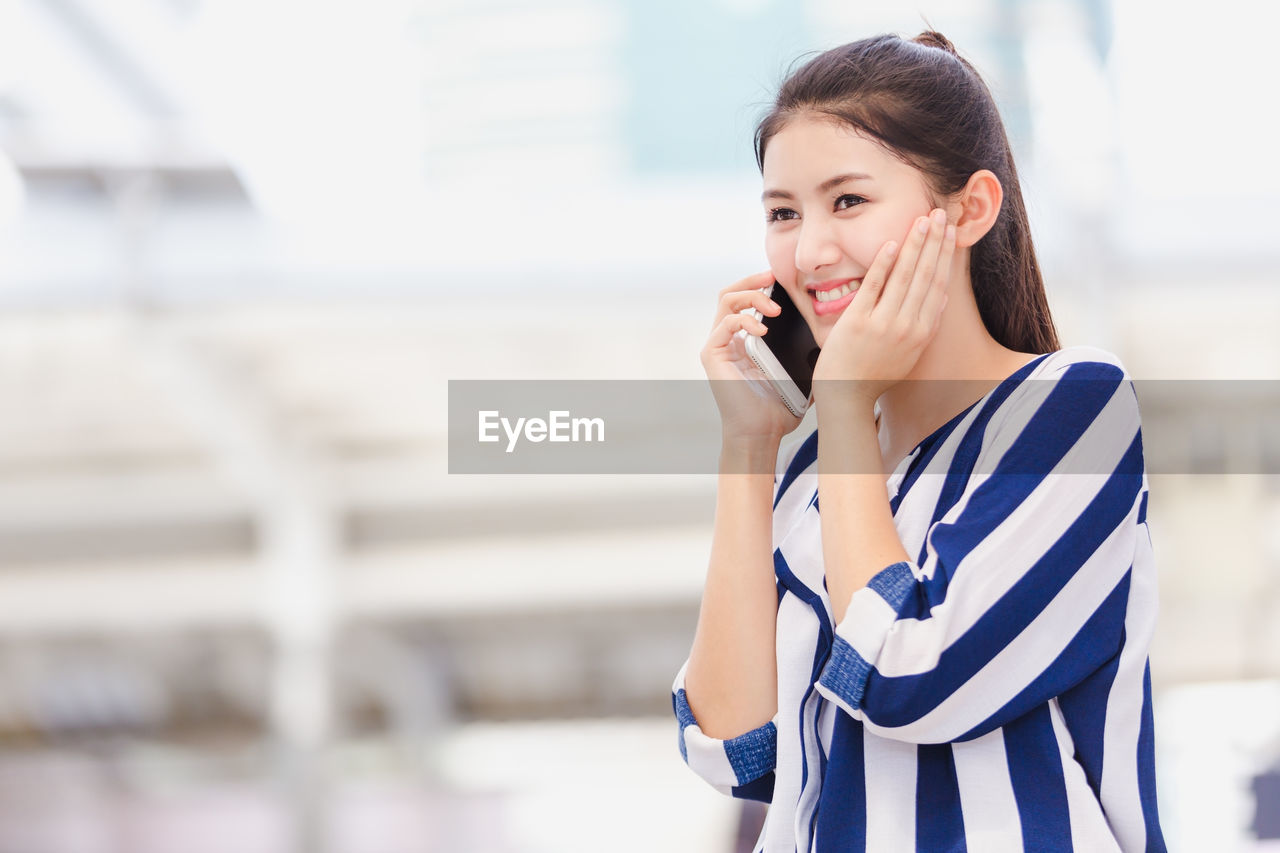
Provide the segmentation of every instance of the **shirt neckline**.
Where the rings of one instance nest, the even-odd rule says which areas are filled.
[[[887,484],[892,487],[892,491],[896,493],[898,484],[905,475],[912,462],[917,459],[922,451],[937,441],[939,437],[950,433],[952,429],[976,407],[983,403],[1008,383],[1021,381],[1034,370],[1037,363],[1048,357],[1049,353],[1042,353],[1031,358],[983,395],[925,437],[908,453],[903,457],[889,476]]]

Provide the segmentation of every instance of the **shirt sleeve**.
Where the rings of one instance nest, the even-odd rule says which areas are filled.
[[[690,768],[719,791],[737,798],[771,802],[775,782],[777,729],[775,720],[728,740],[713,738],[703,733],[688,703],[685,688],[686,661],[677,674],[672,687],[672,701],[679,728],[678,743],[681,754]],[[779,500],[800,473],[816,460],[817,437],[815,428],[802,438],[790,442],[781,448],[774,469],[773,505],[776,511]]]
[[[773,720],[757,728],[727,740],[713,738],[703,733],[688,704],[684,687],[685,673],[688,665],[687,661],[679,670],[672,688],[672,701],[679,728],[678,741],[680,752],[689,767],[720,792],[738,798],[771,802],[775,778],[777,727]]]
[[[852,597],[815,688],[878,735],[919,744],[972,739],[996,729],[1071,688],[1117,655],[1124,642],[1129,582],[1145,514],[1145,478],[1137,403],[1132,384],[1117,365],[1088,361],[1069,365],[1056,381],[1023,382],[1030,389],[992,416],[971,474],[959,485],[949,471],[941,488],[964,489],[949,510],[929,526],[919,562],[900,562],[883,569]]]

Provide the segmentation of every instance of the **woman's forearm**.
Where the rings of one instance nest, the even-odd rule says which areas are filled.
[[[776,653],[777,592],[772,556],[773,475],[737,471],[773,471],[779,444],[775,442],[728,443],[722,448],[711,554],[696,633],[685,678],[685,688],[690,707],[706,735],[723,739],[733,737],[765,724],[776,714],[777,692]]]
[[[826,578],[835,623],[841,622],[853,593],[862,588],[877,572],[893,563],[909,559],[895,527],[888,499],[873,409],[863,401],[846,401],[832,398],[818,404],[818,436],[819,507]]]

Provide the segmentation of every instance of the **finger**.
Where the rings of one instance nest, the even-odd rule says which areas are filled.
[[[939,318],[947,300],[947,292],[956,243],[956,226],[949,225],[945,228],[942,248],[935,273],[919,311],[919,320],[933,328]]]
[[[768,329],[762,322],[748,315],[735,313],[725,317],[714,328],[706,344],[709,349],[719,348],[728,346],[736,333],[741,330],[745,330],[749,333],[761,336],[767,333]]]
[[[940,268],[940,256],[945,247],[945,236],[947,229],[945,210],[936,209],[931,213],[929,233],[914,274],[904,296],[901,315],[914,320],[920,316],[923,302],[935,283],[935,274]]]
[[[752,317],[753,310],[763,315],[775,316],[781,313],[781,307],[773,301],[760,290],[751,290],[729,293],[722,298],[721,306],[712,325],[712,329],[726,317],[735,314],[745,314]]]
[[[713,321],[713,326],[726,316],[750,306],[770,315],[778,313],[781,309],[761,291],[774,282],[772,271],[765,271],[745,278],[719,291],[716,316]]]
[[[722,301],[726,296],[737,293],[767,288],[774,282],[775,278],[771,270],[766,270],[748,276],[721,289],[718,294],[718,301]]]
[[[885,285],[883,294],[875,309],[876,313],[884,313],[895,317],[899,311],[930,229],[930,221],[925,215],[916,219],[904,240],[899,257]]]
[[[875,306],[893,266],[894,259],[898,254],[899,244],[895,241],[889,241],[881,247],[868,270],[864,275],[862,282],[855,294],[854,298],[846,310],[857,310],[868,315]]]
[[[928,339],[931,340],[937,333],[941,325],[941,321],[947,302],[947,295],[944,293],[939,301],[935,315],[932,321],[928,326],[929,330]]]

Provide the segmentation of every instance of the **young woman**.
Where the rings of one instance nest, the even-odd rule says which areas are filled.
[[[713,329],[701,355],[721,412],[723,433],[713,544],[696,637],[672,689],[681,750],[690,766],[724,792],[771,803],[757,851],[1163,851],[1156,806],[1148,648],[1156,607],[1138,408],[1131,382],[1114,355],[1091,347],[1060,348],[1048,308],[1007,136],[988,88],[943,36],[930,31],[910,41],[882,35],[819,54],[789,77],[757,132],[770,269],[722,290]],[[775,281],[800,309],[821,348],[813,386],[817,429],[780,460],[781,439],[799,423],[779,401],[759,396],[742,380],[739,330],[763,336],[767,330],[742,309],[779,310],[761,290]]]

